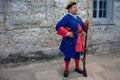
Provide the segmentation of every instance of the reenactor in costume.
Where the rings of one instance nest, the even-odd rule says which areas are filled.
[[[65,66],[63,76],[66,77],[68,77],[69,73],[69,66],[71,58],[73,58],[75,63],[75,72],[77,72],[81,74],[83,73],[83,70],[80,69],[80,57],[82,53],[83,55],[84,51],[84,36],[82,32],[84,31],[85,33],[88,28],[87,27],[87,23],[89,23],[89,19],[87,19],[84,23],[81,19],[77,14],[77,8],[76,1],[72,0],[70,1],[66,4],[65,9],[69,10],[68,11],[68,15],[67,13],[57,24],[55,28],[56,28],[57,34],[61,35],[63,37],[60,45],[60,51],[65,54],[64,55]]]

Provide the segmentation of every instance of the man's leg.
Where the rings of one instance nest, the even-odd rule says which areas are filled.
[[[78,52],[76,52],[75,59],[74,58],[75,65],[75,69],[79,69],[80,67],[80,53]]]
[[[64,77],[68,77],[69,71],[69,67],[71,58],[67,57],[64,58],[65,64],[64,73]]]
[[[80,69],[80,52],[77,52],[75,56],[75,60],[74,58],[75,64],[75,71],[81,74],[82,74],[83,71]]]

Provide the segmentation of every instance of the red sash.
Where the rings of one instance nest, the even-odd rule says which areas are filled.
[[[77,52],[84,52],[84,37],[82,33],[78,33],[78,38],[76,44],[76,49],[75,47],[76,51]],[[78,29],[81,30],[83,29],[81,27],[79,23],[78,25]]]

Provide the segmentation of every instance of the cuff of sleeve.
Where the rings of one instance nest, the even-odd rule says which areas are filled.
[[[64,37],[68,37],[67,36],[69,33],[69,31],[63,27],[59,27],[61,28],[57,31],[57,35],[58,34]]]

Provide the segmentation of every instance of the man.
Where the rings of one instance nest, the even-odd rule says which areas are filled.
[[[84,36],[82,32],[84,31],[85,33],[87,29],[87,23],[89,23],[89,19],[88,18],[84,24],[83,22],[79,16],[77,16],[77,6],[75,1],[70,1],[65,8],[68,10],[68,14],[65,15],[57,24],[55,28],[56,28],[57,34],[61,35],[62,36],[63,36],[60,47],[61,52],[63,52],[65,57],[64,58],[65,64],[64,75],[63,73],[64,77],[68,77],[69,73],[69,66],[71,58],[73,58],[75,62],[75,72],[77,72],[81,74],[84,72],[80,69],[80,56],[83,52],[84,54]]]

